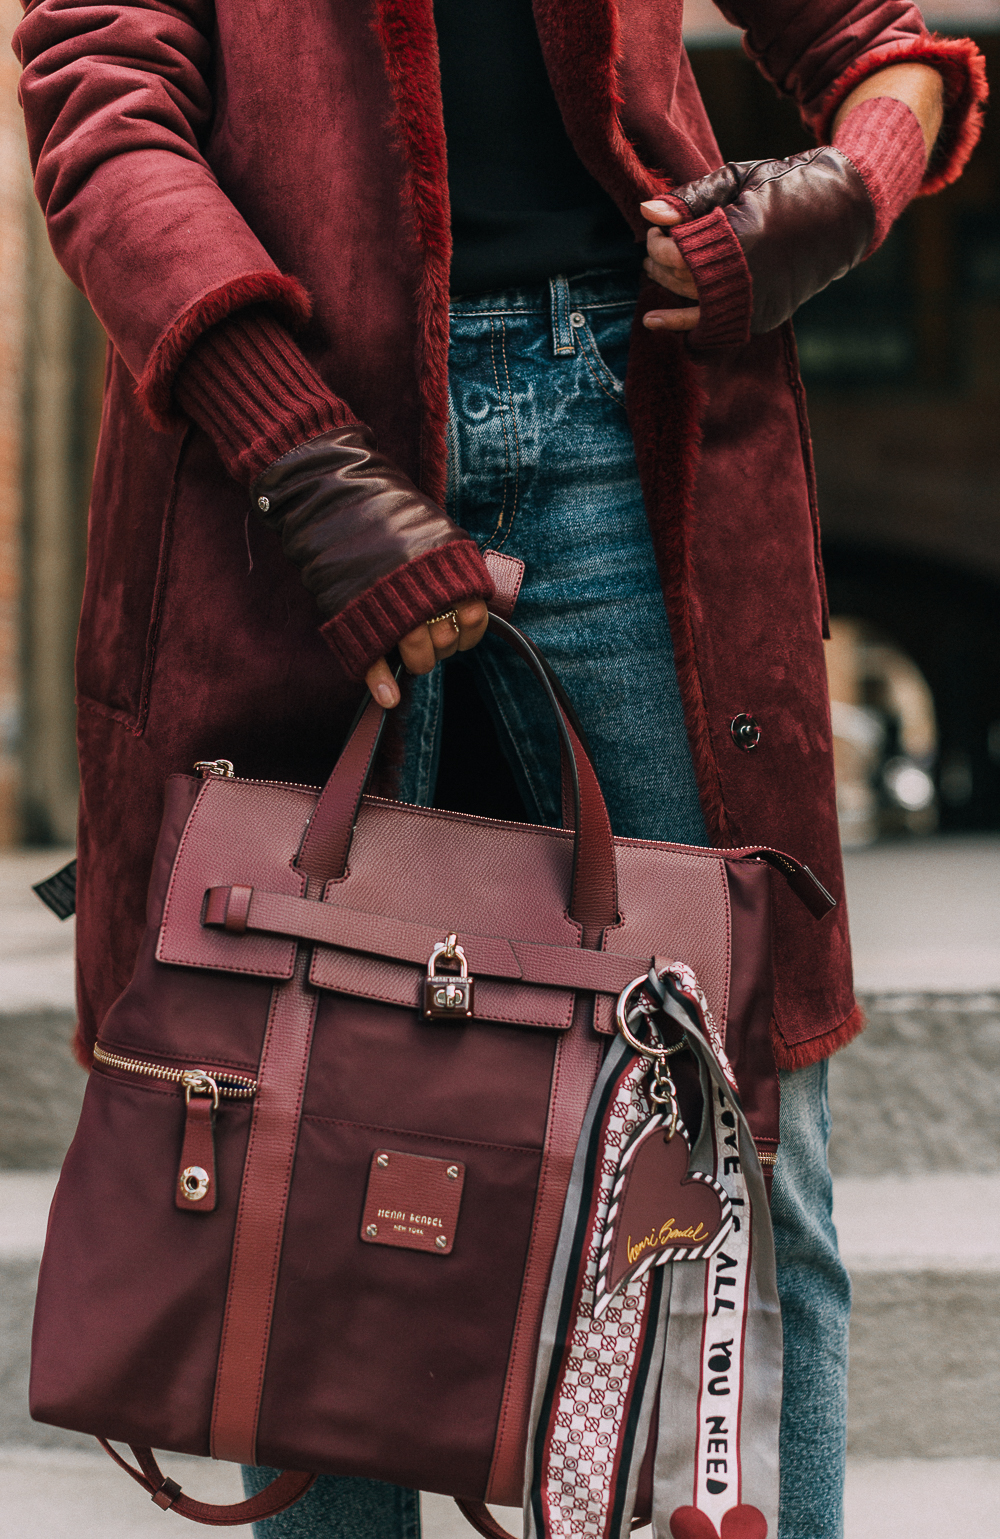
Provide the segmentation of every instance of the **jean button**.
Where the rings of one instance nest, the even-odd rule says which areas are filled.
[[[574,311],[569,317],[571,326],[577,328],[584,326],[586,322],[584,314],[578,311]]]
[[[761,729],[754,716],[749,713],[740,713],[732,720],[730,729],[734,742],[738,748],[745,752],[749,752],[756,748],[761,738]]]

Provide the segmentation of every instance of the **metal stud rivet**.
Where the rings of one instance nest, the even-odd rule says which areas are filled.
[[[456,1165],[452,1165],[447,1168],[446,1175],[453,1180],[458,1178],[460,1173],[459,1167]]]
[[[194,1166],[185,1168],[181,1175],[180,1181],[181,1189],[186,1200],[193,1202],[201,1201],[209,1190],[210,1178],[206,1170],[201,1167]]]
[[[443,1249],[447,1248],[448,1242],[447,1237],[443,1235],[439,1235],[436,1239],[436,1244],[438,1248]]]
[[[270,502],[269,498],[265,496],[258,497],[257,503],[259,510],[264,513],[268,512],[270,508]]]
[[[366,1235],[370,1238],[374,1238],[378,1232],[377,1224],[371,1223],[366,1228]]]
[[[389,1156],[383,1153],[378,1155],[376,1162],[380,1168],[386,1168],[389,1164]]]
[[[578,311],[570,314],[570,323],[572,327],[577,328],[581,327],[586,324],[584,314]]]

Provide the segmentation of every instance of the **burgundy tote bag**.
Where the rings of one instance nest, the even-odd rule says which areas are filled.
[[[712,850],[613,837],[598,783],[571,712],[543,659],[520,632],[494,615],[490,624],[533,668],[559,721],[566,828],[523,825],[400,804],[364,794],[384,714],[368,704],[324,789],[240,779],[224,761],[169,779],[148,896],[147,927],[132,981],[103,1021],[80,1122],[55,1194],[39,1283],[32,1354],[31,1413],[37,1420],[133,1445],[141,1482],[157,1503],[203,1522],[226,1525],[266,1517],[295,1501],[317,1472],[365,1476],[479,1501],[519,1504],[541,1313],[581,1121],[614,1024],[615,998],[658,954],[682,958],[697,974],[736,1071],[744,1110],[766,1169],[777,1153],[779,1095],[770,1044],[770,882],[776,870],[820,917],[833,903],[806,868],[773,849]],[[156,1467],[151,1447],[290,1470],[254,1500],[220,1509],[190,1499]]]

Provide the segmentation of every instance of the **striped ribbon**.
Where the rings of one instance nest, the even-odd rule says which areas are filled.
[[[611,1230],[631,1155],[663,1113],[648,1104],[644,1091],[649,1067],[621,1037],[613,1043],[598,1076],[578,1143],[543,1319],[533,1398],[525,1480],[525,1539],[623,1539],[630,1533],[643,1459],[655,1430],[652,1519],[657,1539],[766,1539],[777,1532],[778,1460],[782,1348],[770,1215],[756,1148],[739,1104],[732,1070],[696,979],[686,965],[670,962],[651,969],[643,990],[681,1030],[698,1063],[705,1113],[690,1159],[690,1173],[722,1190],[724,1224],[710,1245],[664,1250],[650,1257],[611,1296],[601,1292]]]

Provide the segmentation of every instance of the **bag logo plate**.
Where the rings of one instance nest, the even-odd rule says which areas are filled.
[[[441,1256],[449,1255],[453,1249],[465,1179],[465,1165],[460,1162],[384,1149],[373,1152],[359,1238],[365,1243],[425,1251]]]

